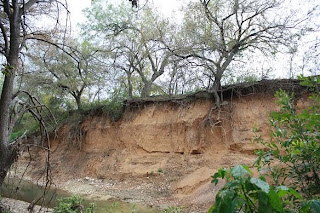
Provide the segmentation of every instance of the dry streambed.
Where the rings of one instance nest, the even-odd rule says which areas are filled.
[[[84,198],[84,205],[87,206],[91,203],[95,203],[97,213],[113,212],[117,213],[125,213],[134,211],[144,213],[157,213],[162,212],[158,209],[136,203],[125,202],[100,192],[103,182],[87,177],[83,179],[71,180],[58,186],[59,190],[53,187],[47,191],[46,201],[51,200],[51,203],[45,202],[45,206],[53,208],[56,204],[58,198],[71,196],[75,194]],[[3,190],[2,188],[3,197],[10,197],[11,199],[7,198],[3,198],[2,203],[10,209],[12,213],[28,212],[27,208],[32,201],[43,194],[44,188],[40,185],[30,182],[32,181],[23,180],[18,184],[19,180],[7,180]],[[40,212],[52,212],[52,209],[43,208]],[[38,206],[34,208],[35,212],[39,212],[40,207]],[[19,186],[19,189],[16,187]]]

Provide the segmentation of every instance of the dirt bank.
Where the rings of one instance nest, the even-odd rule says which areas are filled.
[[[107,115],[97,114],[88,116],[78,124],[82,140],[74,141],[69,137],[74,130],[70,124],[63,125],[51,141],[51,167],[54,180],[60,187],[81,193],[82,184],[88,184],[93,187],[83,196],[101,196],[105,195],[117,197],[121,199],[163,208],[167,206],[185,206],[186,212],[205,212],[213,202],[214,197],[222,183],[217,186],[210,184],[211,177],[220,167],[228,167],[238,164],[244,164],[251,165],[255,157],[252,152],[260,146],[252,143],[253,127],[266,139],[269,135],[268,113],[277,109],[273,92],[277,88],[250,85],[246,87],[230,88],[225,92],[224,105],[220,111],[214,110],[209,118],[208,113],[214,104],[209,95],[198,97],[160,101],[148,100],[132,101],[126,106],[124,114],[120,121],[112,122]],[[31,169],[27,174],[35,179],[42,173],[38,162],[44,162],[44,153],[33,150],[32,154]],[[297,100],[298,107],[304,107],[306,95],[300,94]],[[26,165],[29,161],[29,153],[24,153],[20,161],[20,166]],[[94,180],[91,184],[85,180]]]

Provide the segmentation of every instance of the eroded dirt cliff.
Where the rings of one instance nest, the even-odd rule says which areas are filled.
[[[80,151],[77,145],[71,142],[68,137],[71,127],[67,124],[61,127],[51,141],[51,160],[53,177],[56,182],[62,183],[66,187],[75,187],[79,181],[86,177],[102,180],[95,184],[95,193],[115,196],[125,200],[159,206],[167,205],[186,206],[189,211],[204,212],[212,204],[216,193],[223,183],[216,185],[210,184],[211,177],[220,167],[228,167],[238,164],[252,165],[255,156],[252,151],[260,147],[252,142],[253,135],[252,128],[257,129],[260,135],[265,138],[269,137],[269,125],[268,116],[271,111],[277,110],[274,95],[274,91],[279,87],[269,84],[247,85],[226,89],[224,93],[224,104],[220,112],[215,109],[208,120],[208,113],[214,104],[209,94],[199,97],[164,100],[160,101],[152,100],[144,100],[128,102],[121,120],[113,123],[107,116],[99,115],[89,115],[79,124],[83,137]],[[305,107],[307,96],[300,87],[293,87],[287,81],[284,89],[298,90],[297,105],[301,108]],[[33,170],[29,173],[35,177],[40,174],[39,163],[44,156],[43,152],[33,156]],[[29,158],[26,153],[21,162],[27,162]]]

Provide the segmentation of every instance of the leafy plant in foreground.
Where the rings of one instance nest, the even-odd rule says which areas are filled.
[[[213,213],[218,212],[230,213],[237,212],[290,212],[291,202],[296,199],[300,199],[301,195],[294,190],[285,186],[270,186],[265,180],[263,176],[256,178],[252,177],[252,171],[246,166],[238,165],[231,169],[221,169],[211,177],[213,177],[212,183],[218,184],[218,178],[226,179],[227,183],[217,194],[215,203],[208,211]]]
[[[312,92],[309,98],[310,106],[306,109],[300,110],[296,109],[294,102],[294,97],[281,90],[276,93],[277,102],[280,107],[280,111],[272,113],[270,121],[272,129],[272,136],[271,141],[266,142],[256,135],[255,141],[265,145],[267,149],[263,150],[257,151],[258,158],[255,164],[257,168],[261,171],[265,170],[270,177],[273,184],[288,184],[302,193],[305,198],[312,199],[320,194],[320,108],[320,95],[319,91],[320,77],[300,77],[302,85],[308,86]]]
[[[83,198],[82,198],[78,196],[74,196],[70,197],[62,198],[58,199],[58,204],[54,209],[54,213],[83,213],[81,212],[90,213],[95,213],[95,206],[93,203],[87,208],[84,207],[82,203],[83,203]]]
[[[265,149],[256,152],[258,157],[254,165],[260,173],[260,178],[253,178],[251,172],[246,166],[237,166],[229,170],[221,169],[213,176],[213,183],[217,184],[219,178],[226,179],[227,183],[217,194],[215,203],[208,212],[299,212],[305,213],[314,212],[320,212],[320,177],[319,179],[320,170],[320,76],[314,77],[299,77],[302,85],[308,86],[311,93],[309,100],[309,106],[305,109],[297,109],[294,100],[293,94],[288,94],[281,90],[276,93],[280,110],[271,114],[270,121],[272,132],[272,136],[269,142],[264,140],[257,134],[254,139],[257,142],[264,145]]]

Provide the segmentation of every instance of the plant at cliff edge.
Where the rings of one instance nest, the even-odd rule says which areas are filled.
[[[216,197],[215,204],[210,208],[209,212],[262,212],[294,212],[311,213],[320,212],[320,178],[319,180],[320,169],[320,76],[310,77],[304,77],[300,76],[301,84],[308,87],[310,92],[309,105],[306,109],[296,109],[295,98],[293,94],[289,94],[281,90],[276,93],[280,110],[271,114],[270,119],[272,134],[270,141],[265,141],[257,134],[254,139],[258,143],[265,145],[265,149],[256,152],[258,157],[254,164],[260,174],[259,178],[254,178],[251,171],[245,166],[237,166],[231,169],[221,169],[213,175],[213,183],[217,184],[219,178],[226,179],[227,183],[218,193]]]
[[[255,141],[264,145],[266,149],[255,152],[258,156],[255,165],[260,171],[267,171],[266,173],[271,179],[272,183],[277,185],[286,183],[301,192],[303,196],[309,199],[319,196],[320,188],[320,101],[320,76],[314,77],[299,77],[302,85],[308,86],[311,93],[307,108],[302,110],[296,108],[296,106],[293,94],[288,94],[281,90],[276,93],[280,110],[271,114],[270,122],[272,129],[272,135],[271,140],[266,142],[259,136],[255,136]]]

